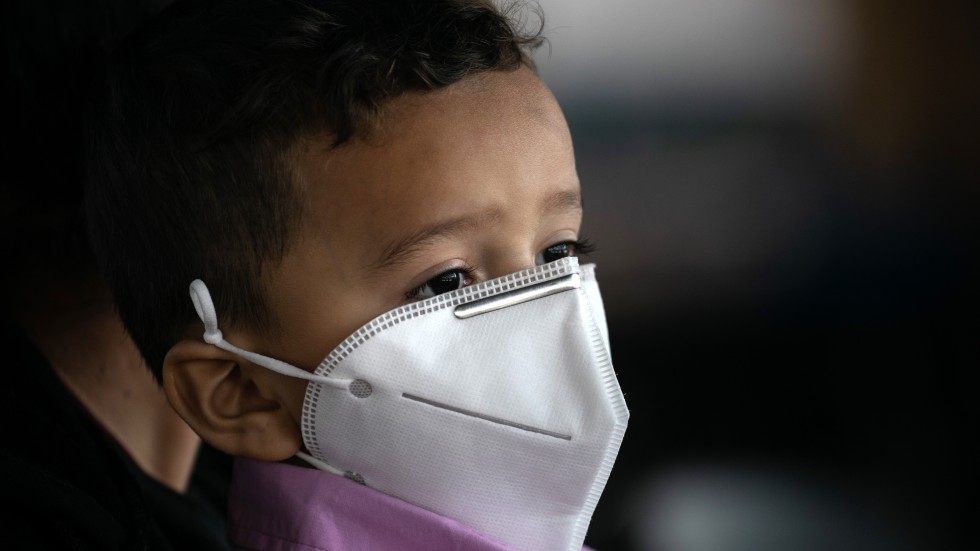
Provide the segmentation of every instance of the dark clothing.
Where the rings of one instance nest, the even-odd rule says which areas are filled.
[[[230,474],[230,460],[211,448],[203,448],[187,494],[179,494],[143,473],[127,454],[87,411],[62,383],[45,359],[19,329],[3,323],[6,363],[0,388],[0,418],[4,424],[0,441],[0,503],[3,509],[0,548],[16,550],[229,550],[224,527],[225,495]]]

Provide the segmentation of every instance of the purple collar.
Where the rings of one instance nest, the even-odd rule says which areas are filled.
[[[275,463],[236,458],[229,498],[228,528],[230,537],[235,546],[253,550],[295,551],[374,551],[379,550],[510,551],[507,547],[453,520],[420,508],[328,472],[282,463]]]

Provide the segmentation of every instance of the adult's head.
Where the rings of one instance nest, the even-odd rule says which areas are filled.
[[[108,52],[123,35],[169,3],[165,0],[5,1],[0,7],[2,34],[4,87],[3,128],[0,140],[0,161],[5,170],[0,189],[0,250],[5,266],[0,282],[5,290],[1,294],[7,308],[18,312],[55,300],[89,300],[85,292],[92,289],[96,270],[85,234],[82,210],[84,172],[84,123],[92,98],[92,90],[99,88]],[[65,289],[65,293],[51,293],[52,288]]]

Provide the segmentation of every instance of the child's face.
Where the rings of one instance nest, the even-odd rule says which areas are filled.
[[[311,141],[296,150],[296,177],[309,194],[305,229],[267,281],[271,306],[281,322],[282,331],[266,336],[254,336],[261,352],[312,371],[333,348],[367,321],[395,307],[462,286],[515,272],[569,254],[558,245],[578,240],[582,209],[569,129],[554,98],[532,71],[524,68],[513,72],[495,72],[473,77],[440,91],[399,97],[386,106],[382,125],[366,139],[356,139],[338,149],[328,151],[328,140]],[[298,424],[306,381],[285,378],[282,382]]]

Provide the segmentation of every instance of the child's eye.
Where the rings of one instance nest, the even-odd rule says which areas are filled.
[[[555,244],[548,247],[536,255],[535,261],[536,265],[540,265],[571,256],[576,256],[580,254],[587,254],[594,251],[594,246],[586,239],[575,241],[568,241]]]
[[[419,300],[428,298],[448,292],[456,290],[472,283],[471,274],[472,270],[467,268],[458,268],[447,271],[432,278],[409,291],[405,295],[406,299],[415,300]]]

